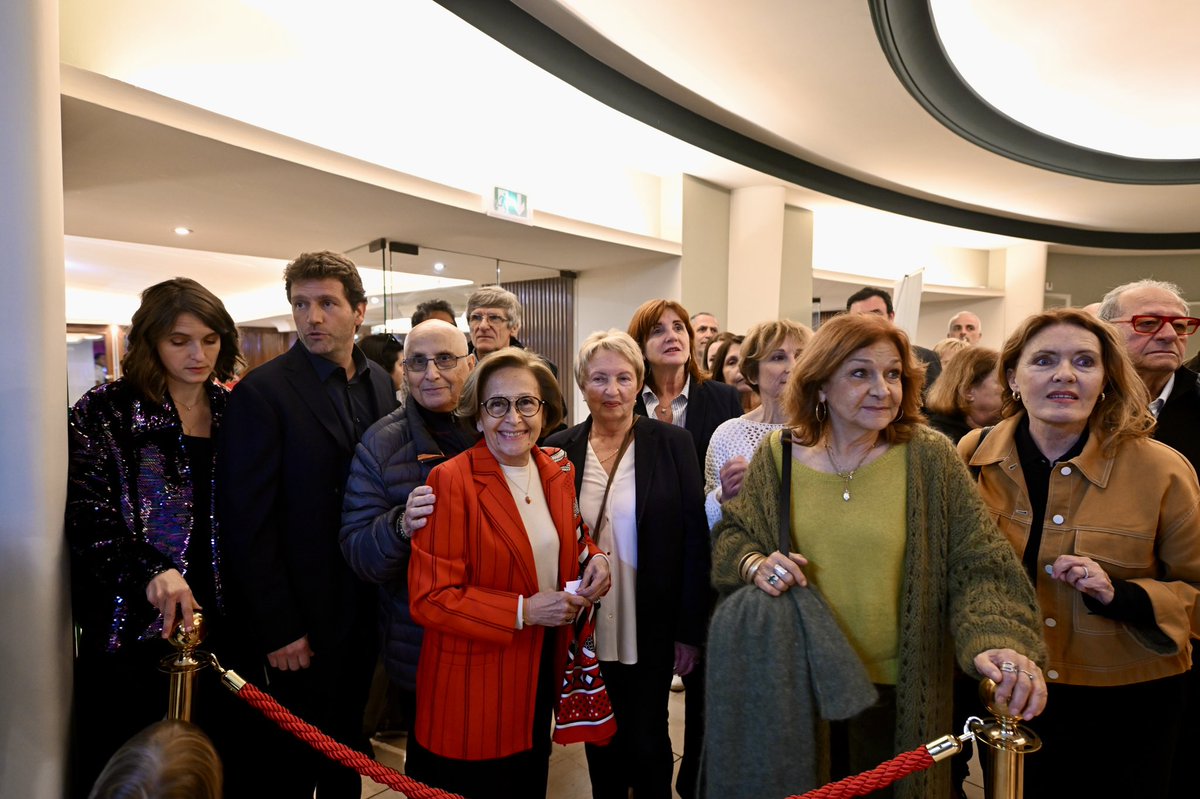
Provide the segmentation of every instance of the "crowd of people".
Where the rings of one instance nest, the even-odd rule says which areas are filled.
[[[1200,706],[1200,676],[1191,642],[1200,634],[1200,377],[1182,363],[1186,340],[1200,328],[1176,286],[1147,279],[1112,289],[1095,310],[1052,310],[1026,318],[998,351],[981,346],[982,320],[966,310],[948,320],[946,341],[925,350],[895,325],[890,294],[866,287],[816,330],[791,319],[765,319],[739,335],[721,331],[717,317],[663,298],[643,302],[624,326],[588,335],[570,369],[589,415],[569,428],[558,367],[520,344],[521,303],[498,285],[476,290],[465,307],[465,336],[446,301],[420,305],[406,337],[359,336],[367,301],[356,266],[342,255],[302,253],[283,274],[298,336],[293,348],[223,389],[242,363],[237,330],[220,300],[195,281],[178,278],[147,288],[129,331],[121,379],[89,391],[73,408],[66,522],[77,646],[73,711],[73,796],[115,796],[114,783],[159,780],[164,753],[183,746],[204,766],[196,796],[359,797],[360,778],[239,706],[208,673],[193,727],[156,725],[165,711],[164,638],[203,619],[212,647],[242,675],[335,739],[368,755],[381,713],[406,734],[406,773],[463,797],[544,797],[552,740],[583,741],[595,798],[790,795],[868,768],[958,728],[970,708],[958,687],[990,677],[998,700],[1038,732],[1046,747],[1026,760],[1026,796],[1074,795],[1085,764],[1092,795],[1191,796],[1187,771],[1195,754],[1184,727]],[[962,773],[941,764],[874,796],[960,796]],[[683,678],[684,756],[675,783],[667,713],[673,678]],[[1079,725],[1101,721],[1130,735],[1091,735]]]

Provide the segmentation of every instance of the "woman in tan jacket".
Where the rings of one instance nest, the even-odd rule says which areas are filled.
[[[1028,318],[1004,345],[999,368],[1005,387],[1004,420],[993,428],[968,434],[958,447],[975,473],[986,505],[1022,560],[1036,589],[1049,656],[1045,675],[1049,688],[1047,710],[1034,726],[1044,742],[1044,750],[1025,760],[1027,796],[1166,796],[1174,739],[1181,730],[1191,636],[1200,633],[1200,490],[1193,467],[1177,452],[1149,438],[1154,422],[1146,393],[1113,329],[1106,323],[1076,310],[1053,310]]]

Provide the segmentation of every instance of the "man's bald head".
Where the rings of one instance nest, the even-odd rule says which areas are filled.
[[[457,327],[437,319],[429,319],[413,328],[406,337],[404,346],[405,376],[409,389],[409,396],[422,407],[437,412],[449,413],[457,406],[465,381],[476,363],[473,355],[468,355],[466,339]],[[444,362],[443,366],[436,365],[439,358]]]

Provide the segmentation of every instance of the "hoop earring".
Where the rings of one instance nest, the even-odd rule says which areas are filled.
[[[898,415],[893,419],[893,423],[901,421],[904,417],[904,413],[903,408],[901,408]]]
[[[1017,402],[1021,402],[1022,397],[1019,389],[1013,389],[1012,391],[1013,399]]]
[[[1102,391],[1098,400],[1102,403],[1104,402],[1106,397],[1106,393]]]
[[[815,416],[818,422],[822,422],[828,417],[828,410],[825,401],[819,401],[814,409]]]

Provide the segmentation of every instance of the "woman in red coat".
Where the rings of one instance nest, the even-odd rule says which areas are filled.
[[[509,347],[484,358],[465,384],[458,412],[484,434],[480,444],[434,469],[428,481],[438,501],[427,525],[413,535],[409,579],[412,615],[426,630],[418,670],[416,724],[408,744],[406,773],[423,782],[470,797],[512,797],[522,799],[545,795],[550,745],[550,717],[566,660],[569,624],[609,589],[609,561],[582,531],[571,466],[562,451],[538,449],[535,444],[543,429],[556,427],[562,417],[562,399],[555,379],[540,357]]]

